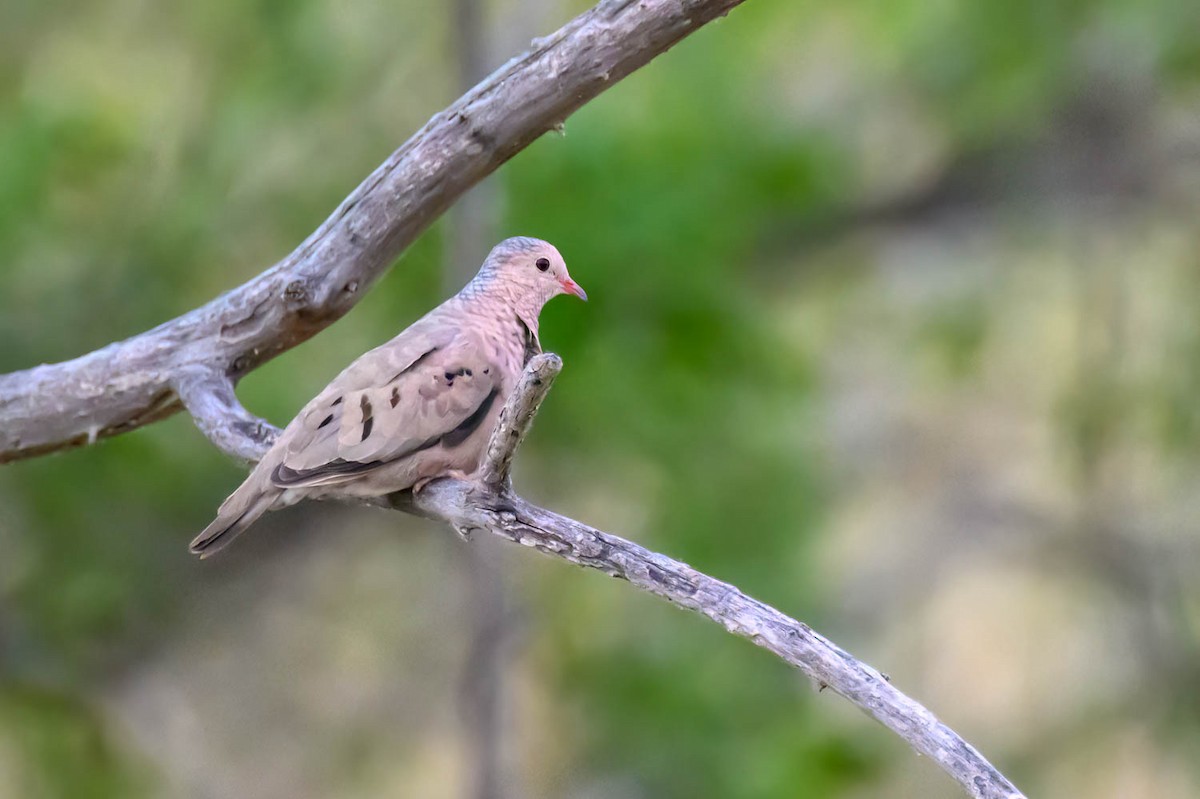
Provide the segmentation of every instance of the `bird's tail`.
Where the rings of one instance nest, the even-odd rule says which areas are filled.
[[[273,506],[283,492],[272,485],[262,489],[254,479],[249,479],[220,506],[217,517],[190,543],[190,551],[203,559],[212,556],[224,548]]]

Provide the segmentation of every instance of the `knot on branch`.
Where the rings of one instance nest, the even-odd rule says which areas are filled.
[[[295,311],[304,307],[308,304],[310,299],[308,287],[303,279],[298,278],[288,283],[284,290],[283,297],[288,310]]]

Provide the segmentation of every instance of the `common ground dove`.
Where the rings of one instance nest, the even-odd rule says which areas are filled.
[[[463,289],[388,342],[358,358],[299,412],[243,483],[219,508],[217,517],[191,544],[191,551],[205,558],[223,548],[264,513],[308,498],[335,496],[377,496],[411,488],[419,490],[427,481],[447,475],[468,476],[478,468],[498,414],[529,358],[541,351],[538,335],[539,312],[550,298],[568,292],[586,300],[586,293],[572,280],[557,248],[537,238],[517,237],[504,240],[491,251],[477,275]]]

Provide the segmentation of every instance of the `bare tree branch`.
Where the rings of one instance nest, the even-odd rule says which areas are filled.
[[[500,492],[511,489],[510,473],[513,456],[529,430],[533,418],[562,368],[562,359],[554,353],[544,353],[531,358],[515,388],[511,399],[503,408],[489,442],[484,461],[480,468],[479,477],[483,484],[494,491]]]
[[[544,133],[559,126],[582,105],[695,30],[744,0],[604,0],[548,37],[534,41],[529,51],[507,63],[433,118],[358,186],[321,226],[291,254],[259,276],[202,307],[150,331],[73,360],[0,376],[0,463],[88,443],[137,428],[182,410],[177,376],[199,369],[235,382],[258,365],[305,340],[345,314],[411,242],[461,194]],[[252,447],[241,428],[220,429],[221,414],[204,415],[225,403],[248,432],[268,430],[232,401],[232,394],[209,380],[195,386],[190,404],[200,410],[203,430],[225,451],[242,458]]]
[[[245,409],[236,397],[233,384],[223,373],[211,369],[193,368],[183,370],[171,378],[171,386],[202,433],[224,452],[244,462],[256,462],[281,431]]]
[[[718,580],[670,558],[532,504],[513,493],[507,482],[475,483],[446,479],[431,483],[415,497],[407,492],[392,496],[393,507],[447,522],[466,535],[480,529],[542,552],[626,580],[638,588],[710,618],[731,633],[749,639],[807,675],[819,685],[839,693],[908,742],[913,749],[929,757],[978,799],[1017,799],[1023,795],[975,749],[921,705],[895,688],[889,680],[804,624]],[[556,355],[546,353],[531,360],[519,384],[502,411],[502,417],[489,443],[487,459],[491,473],[504,475],[562,363]]]
[[[723,15],[743,0],[605,0],[515,58],[435,117],[373,172],[299,248],[266,272],[206,305],[143,334],[70,361],[0,376],[0,462],[51,452],[131,430],[187,408],[202,431],[222,450],[244,460],[258,460],[279,431],[243,409],[232,390],[236,380],[257,366],[311,336],[347,312],[407,245],[463,192],[604,89],[716,16]],[[529,503],[512,492],[509,475],[512,459],[562,362],[554,354],[533,358],[505,408],[489,445],[479,482],[439,479],[414,497],[409,491],[386,499],[392,507],[447,522],[463,533],[481,530],[627,581],[641,589],[710,618],[735,635],[745,637],[851,701],[931,758],[979,799],[1014,799],[1023,796],[969,744],[875,671],[801,623],[723,583],[670,558]]]

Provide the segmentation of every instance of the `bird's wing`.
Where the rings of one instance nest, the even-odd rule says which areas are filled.
[[[354,362],[299,414],[279,442],[284,456],[270,477],[274,485],[287,488],[335,484],[438,445],[455,446],[477,429],[499,397],[500,373],[469,340],[453,331],[434,328],[429,330],[410,330]]]

